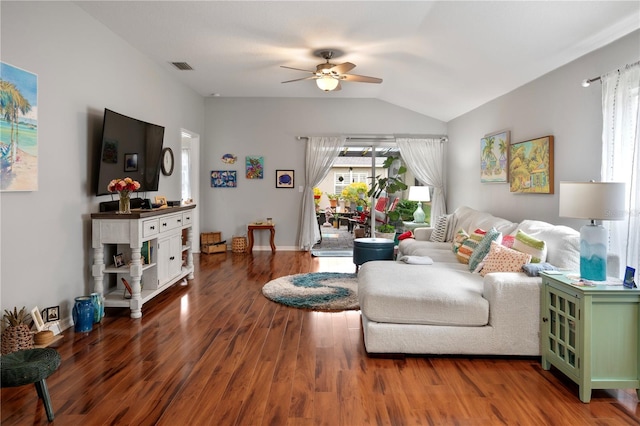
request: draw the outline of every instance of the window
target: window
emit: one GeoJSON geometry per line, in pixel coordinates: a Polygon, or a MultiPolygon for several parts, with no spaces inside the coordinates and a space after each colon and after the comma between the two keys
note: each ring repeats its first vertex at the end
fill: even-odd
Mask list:
{"type": "Polygon", "coordinates": [[[182,194],[182,200],[184,201],[192,199],[191,193],[190,174],[190,150],[183,147],[181,151],[181,160],[182,168],[181,172],[182,178],[182,186],[181,190],[182,194]]]}
{"type": "Polygon", "coordinates": [[[334,172],[334,194],[340,194],[344,188],[348,186],[351,183],[360,182],[369,183],[371,179],[368,179],[368,173],[364,172],[355,172],[349,171],[345,172],[334,172]]]}

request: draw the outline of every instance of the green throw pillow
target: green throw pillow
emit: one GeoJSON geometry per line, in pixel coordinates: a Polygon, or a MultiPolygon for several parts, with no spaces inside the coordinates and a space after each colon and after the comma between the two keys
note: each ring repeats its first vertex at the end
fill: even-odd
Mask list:
{"type": "Polygon", "coordinates": [[[537,239],[520,230],[518,230],[512,247],[513,249],[532,256],[531,263],[538,263],[546,261],[547,251],[546,243],[542,240],[537,239]]]}

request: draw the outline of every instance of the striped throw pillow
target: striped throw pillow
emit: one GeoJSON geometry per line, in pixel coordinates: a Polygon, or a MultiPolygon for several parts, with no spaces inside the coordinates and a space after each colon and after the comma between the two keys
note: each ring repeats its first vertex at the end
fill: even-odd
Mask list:
{"type": "Polygon", "coordinates": [[[437,218],[436,223],[430,237],[429,241],[434,242],[445,242],[446,238],[448,225],[451,215],[442,215],[437,218]]]}
{"type": "Polygon", "coordinates": [[[470,257],[480,241],[484,238],[486,231],[480,229],[476,229],[463,243],[458,250],[457,254],[456,254],[458,261],[464,264],[468,264],[470,257]]]}
{"type": "Polygon", "coordinates": [[[512,248],[517,251],[532,255],[531,262],[532,263],[546,262],[547,250],[546,243],[542,240],[537,239],[518,229],[512,248]]]}

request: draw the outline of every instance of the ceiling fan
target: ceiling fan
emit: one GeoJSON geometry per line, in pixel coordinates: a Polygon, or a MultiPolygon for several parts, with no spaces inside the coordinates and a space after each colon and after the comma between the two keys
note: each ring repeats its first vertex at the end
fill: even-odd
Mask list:
{"type": "Polygon", "coordinates": [[[315,71],[306,70],[302,69],[285,66],[280,67],[314,74],[312,76],[281,82],[286,83],[307,80],[315,80],[318,87],[324,91],[334,91],[341,90],[341,81],[351,82],[380,83],[384,80],[379,78],[350,74],[346,74],[351,70],[357,66],[353,63],[347,62],[340,64],[333,64],[329,62],[333,57],[339,56],[341,52],[329,50],[321,50],[314,52],[314,55],[323,58],[326,62],[317,65],[315,71]]]}

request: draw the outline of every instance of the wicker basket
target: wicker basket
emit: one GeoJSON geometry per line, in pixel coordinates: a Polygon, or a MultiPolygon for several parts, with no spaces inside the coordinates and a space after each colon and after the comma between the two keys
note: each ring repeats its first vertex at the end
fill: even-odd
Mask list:
{"type": "Polygon", "coordinates": [[[28,326],[24,324],[16,326],[10,326],[6,328],[2,334],[1,351],[2,355],[25,349],[29,349],[33,348],[33,335],[30,331],[28,326]]]}
{"type": "Polygon", "coordinates": [[[246,253],[247,247],[247,241],[246,237],[242,236],[234,236],[232,239],[232,252],[235,253],[246,253]]]}

